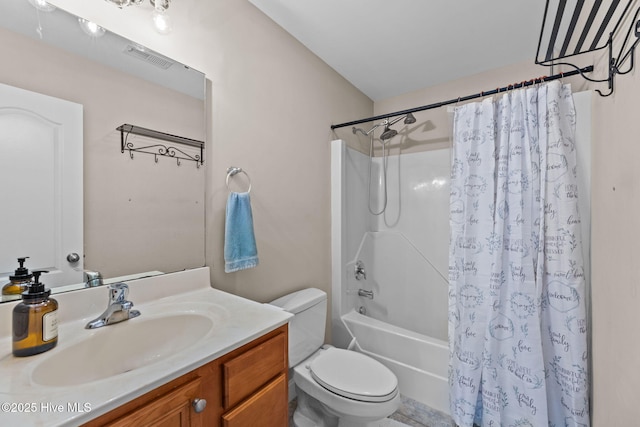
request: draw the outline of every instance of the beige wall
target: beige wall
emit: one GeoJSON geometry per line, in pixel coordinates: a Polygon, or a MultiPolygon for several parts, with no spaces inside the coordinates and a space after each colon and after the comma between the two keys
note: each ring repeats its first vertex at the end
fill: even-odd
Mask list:
{"type": "MultiPolygon", "coordinates": [[[[148,11],[119,10],[99,0],[51,0],[70,11],[85,16],[151,48],[202,70],[212,81],[211,129],[206,156],[208,176],[207,201],[207,263],[213,267],[212,278],[214,286],[261,301],[310,285],[330,290],[329,146],[330,124],[374,115],[372,103],[247,2],[235,0],[208,1],[182,0],[189,12],[184,16],[177,14],[174,33],[168,38],[157,37],[146,23],[148,11]],[[223,211],[226,197],[225,170],[230,165],[245,167],[253,182],[252,198],[261,267],[233,274],[222,273],[223,211]],[[188,29],[179,25],[189,21],[188,29]]],[[[640,384],[638,325],[638,270],[636,237],[640,235],[638,169],[640,146],[637,141],[635,95],[640,92],[640,78],[637,73],[618,78],[616,94],[609,98],[594,97],[592,251],[594,394],[593,414],[595,427],[632,426],[640,417],[640,405],[635,401],[640,384]]],[[[545,68],[529,64],[521,64],[376,103],[375,114],[423,105],[524,80],[550,72],[545,68]]],[[[411,147],[448,143],[446,109],[416,114],[418,121],[411,147]]],[[[573,78],[575,91],[587,86],[580,78],[573,78]]],[[[350,136],[350,128],[335,132],[339,136],[350,136]]]]}
{"type": "Polygon", "coordinates": [[[314,286],[330,292],[331,281],[330,234],[330,125],[332,121],[362,116],[372,113],[372,102],[260,12],[245,2],[234,1],[236,12],[219,36],[228,41],[225,51],[226,65],[217,72],[220,80],[217,93],[214,85],[213,157],[210,166],[211,178],[208,193],[208,259],[213,266],[212,279],[214,286],[261,301],[268,301],[289,291],[314,286]],[[251,177],[253,187],[251,196],[260,264],[257,268],[229,274],[223,272],[223,226],[227,189],[223,186],[226,168],[231,165],[243,167],[251,177]]]}
{"type": "Polygon", "coordinates": [[[157,35],[150,26],[150,5],[120,9],[102,0],[52,0],[51,3],[103,25],[113,31],[204,72],[210,81],[211,111],[208,118],[210,127],[205,155],[207,173],[206,204],[206,262],[212,269],[212,283],[217,288],[265,302],[291,291],[311,286],[330,291],[330,146],[332,121],[344,121],[372,115],[374,103],[248,2],[236,0],[181,0],[171,4],[171,12],[174,19],[174,32],[168,36],[157,35]],[[237,165],[247,171],[252,181],[251,197],[260,265],[253,269],[227,274],[223,268],[224,211],[228,192],[225,185],[226,168],[237,165]]]}
{"type": "Polygon", "coordinates": [[[608,98],[594,97],[592,201],[592,324],[594,371],[594,426],[626,426],[637,425],[640,418],[640,406],[637,400],[640,383],[640,341],[638,337],[640,305],[639,285],[640,271],[638,240],[640,236],[640,145],[638,139],[638,109],[637,99],[640,92],[640,75],[636,69],[633,74],[616,78],[615,94],[608,98]]]}

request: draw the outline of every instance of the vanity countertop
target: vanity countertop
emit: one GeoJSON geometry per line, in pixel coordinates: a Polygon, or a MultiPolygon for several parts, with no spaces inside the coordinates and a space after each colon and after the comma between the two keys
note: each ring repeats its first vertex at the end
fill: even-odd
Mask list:
{"type": "Polygon", "coordinates": [[[107,286],[54,295],[59,304],[59,334],[57,347],[47,352],[24,358],[13,357],[11,350],[11,315],[14,303],[0,304],[0,426],[76,426],[105,413],[153,389],[217,358],[288,322],[291,315],[277,308],[243,298],[209,287],[209,268],[195,269],[127,282],[130,289],[128,298],[142,314],[139,318],[93,330],[84,329],[86,323],[101,314],[106,307],[108,299],[107,286]],[[76,344],[91,334],[104,333],[109,328],[123,327],[125,323],[150,318],[161,315],[162,311],[174,307],[187,308],[191,306],[214,311],[214,326],[204,337],[184,350],[176,347],[176,354],[126,372],[89,382],[63,386],[40,385],[34,375],[43,359],[76,344]]]}

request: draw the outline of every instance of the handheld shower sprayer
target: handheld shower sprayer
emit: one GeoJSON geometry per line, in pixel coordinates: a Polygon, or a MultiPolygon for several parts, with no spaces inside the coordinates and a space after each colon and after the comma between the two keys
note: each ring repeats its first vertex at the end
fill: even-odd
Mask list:
{"type": "Polygon", "coordinates": [[[398,132],[396,130],[392,129],[389,126],[391,125],[386,125],[383,132],[380,136],[380,138],[383,142],[383,143],[397,135],[398,132]]]}
{"type": "Polygon", "coordinates": [[[368,194],[368,210],[373,215],[381,215],[386,211],[387,203],[387,153],[389,148],[386,144],[389,140],[399,133],[395,130],[389,127],[403,119],[405,124],[412,124],[416,122],[416,118],[410,112],[405,115],[402,115],[392,120],[386,119],[372,127],[368,132],[360,128],[352,127],[352,133],[356,135],[359,131],[362,135],[370,137],[369,152],[368,194]],[[372,171],[374,138],[372,133],[378,126],[384,126],[384,131],[379,137],[382,143],[383,195],[382,208],[378,211],[374,211],[371,206],[371,193],[372,171]]]}

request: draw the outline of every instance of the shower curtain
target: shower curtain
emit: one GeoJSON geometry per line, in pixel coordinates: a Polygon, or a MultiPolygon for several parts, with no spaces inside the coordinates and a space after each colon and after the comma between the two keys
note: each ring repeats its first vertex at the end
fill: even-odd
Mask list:
{"type": "Polygon", "coordinates": [[[577,199],[574,131],[576,118],[570,86],[557,82],[510,92],[498,100],[490,99],[458,107],[455,112],[450,207],[449,324],[450,363],[449,372],[451,414],[460,427],[482,426],[525,427],[557,426],[589,426],[585,287],[577,199]]]}

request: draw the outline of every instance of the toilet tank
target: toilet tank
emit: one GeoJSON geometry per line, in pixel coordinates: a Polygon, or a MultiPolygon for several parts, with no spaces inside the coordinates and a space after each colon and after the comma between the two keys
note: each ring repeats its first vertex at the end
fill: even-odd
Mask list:
{"type": "Polygon", "coordinates": [[[276,306],[294,315],[289,322],[289,366],[293,367],[312,354],[323,345],[324,341],[327,306],[327,294],[322,290],[315,288],[309,288],[280,297],[268,304],[276,306]]]}

